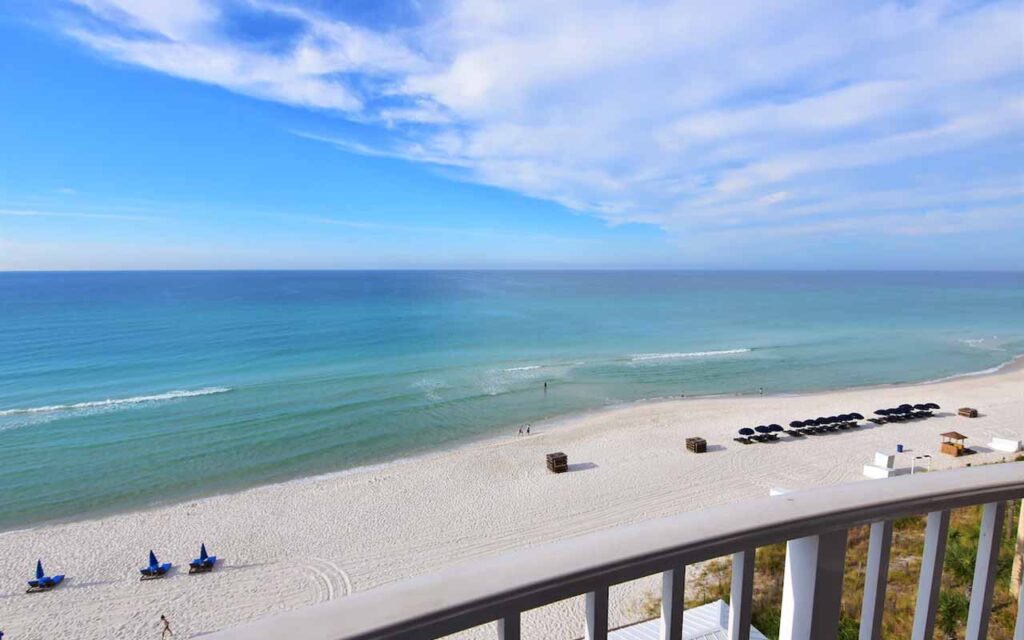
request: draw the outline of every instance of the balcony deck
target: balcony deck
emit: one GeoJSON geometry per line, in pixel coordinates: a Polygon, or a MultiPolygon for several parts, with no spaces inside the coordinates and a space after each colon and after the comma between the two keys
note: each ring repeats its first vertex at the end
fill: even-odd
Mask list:
{"type": "MultiPolygon", "coordinates": [[[[754,549],[761,546],[787,541],[788,551],[781,637],[787,640],[825,640],[836,635],[847,531],[853,526],[872,525],[872,540],[862,618],[862,639],[876,638],[881,616],[892,519],[928,513],[928,524],[912,640],[932,637],[950,509],[980,504],[985,506],[967,633],[968,640],[986,638],[997,548],[1006,501],[1024,499],[1024,463],[1007,463],[806,490],[745,503],[731,504],[608,530],[464,564],[442,571],[212,634],[210,640],[231,640],[290,637],[318,640],[439,637],[493,621],[502,640],[518,639],[521,612],[573,596],[586,593],[587,616],[581,623],[588,640],[607,640],[608,587],[657,573],[662,575],[663,608],[661,622],[665,640],[680,640],[684,618],[681,606],[686,565],[731,554],[733,582],[728,631],[729,640],[749,640],[754,549]]],[[[1019,615],[1015,640],[1024,640],[1024,615],[1019,615]]]]}

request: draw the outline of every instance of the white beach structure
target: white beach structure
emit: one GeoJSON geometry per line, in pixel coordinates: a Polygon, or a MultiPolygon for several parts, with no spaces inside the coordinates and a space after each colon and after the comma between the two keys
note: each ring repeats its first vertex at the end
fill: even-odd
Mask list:
{"type": "MultiPolygon", "coordinates": [[[[681,640],[729,640],[729,606],[722,599],[684,611],[681,640]]],[[[608,640],[663,640],[661,619],[654,619],[617,629],[608,633],[608,640]]],[[[749,630],[749,640],[768,640],[759,630],[751,626],[749,630]]]]}
{"type": "Polygon", "coordinates": [[[895,455],[882,452],[876,452],[874,458],[873,464],[864,465],[863,473],[865,477],[874,479],[887,478],[892,477],[896,475],[895,464],[895,455]]]}
{"type": "Polygon", "coordinates": [[[988,445],[992,450],[1010,453],[1014,453],[1018,452],[1022,449],[1022,445],[1021,441],[1016,439],[993,437],[988,445]]]}

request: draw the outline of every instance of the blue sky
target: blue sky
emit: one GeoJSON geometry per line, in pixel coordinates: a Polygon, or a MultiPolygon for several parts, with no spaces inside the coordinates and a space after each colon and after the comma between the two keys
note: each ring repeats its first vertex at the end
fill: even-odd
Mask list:
{"type": "Polygon", "coordinates": [[[7,1],[0,15],[0,269],[323,268],[703,268],[1024,269],[1024,4],[1017,2],[905,2],[560,0],[491,1],[77,0],[65,2],[7,1]]]}

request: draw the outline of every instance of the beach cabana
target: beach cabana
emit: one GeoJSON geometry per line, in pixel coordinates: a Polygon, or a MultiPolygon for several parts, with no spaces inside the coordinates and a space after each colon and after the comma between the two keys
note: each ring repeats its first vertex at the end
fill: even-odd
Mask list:
{"type": "Polygon", "coordinates": [[[140,569],[141,576],[140,580],[145,580],[159,578],[165,576],[171,568],[172,563],[160,563],[152,550],[149,551],[149,563],[147,567],[140,569]]]}
{"type": "Polygon", "coordinates": [[[27,581],[29,586],[27,592],[30,593],[50,590],[63,582],[65,575],[46,576],[42,565],[41,560],[37,560],[37,564],[35,574],[35,579],[27,581]]]}
{"type": "Polygon", "coordinates": [[[952,431],[941,434],[942,442],[940,449],[942,453],[956,457],[963,455],[967,452],[965,445],[966,436],[956,431],[952,431]]]}

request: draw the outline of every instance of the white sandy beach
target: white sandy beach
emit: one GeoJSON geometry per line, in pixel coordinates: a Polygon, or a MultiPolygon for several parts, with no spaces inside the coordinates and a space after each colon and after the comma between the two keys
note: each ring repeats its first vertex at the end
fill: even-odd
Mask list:
{"type": "MultiPolygon", "coordinates": [[[[697,398],[640,403],[534,425],[534,435],[477,443],[457,450],[373,468],[286,483],[148,510],[0,534],[0,626],[7,640],[52,638],[99,639],[159,638],[158,616],[166,613],[180,639],[433,570],[458,562],[605,528],[767,494],[770,487],[795,489],[845,482],[867,482],[860,472],[876,450],[891,451],[901,442],[909,452],[898,456],[897,467],[909,467],[912,455],[933,454],[935,468],[999,460],[1009,455],[989,451],[985,445],[993,435],[1024,439],[1024,369],[1019,362],[996,373],[921,385],[860,389],[796,396],[697,398]],[[931,401],[944,407],[937,418],[794,440],[785,436],[776,444],[742,446],[732,440],[738,427],[855,411],[868,415],[876,408],[931,401]],[[201,540],[225,562],[213,574],[193,576],[177,569],[164,580],[139,582],[138,571],[149,549],[180,566],[196,555],[201,540]],[[24,594],[36,557],[53,573],[67,573],[68,581],[52,593],[24,594]],[[961,430],[979,454],[958,460],[938,455],[939,432],[961,430]],[[544,453],[566,451],[572,472],[555,476],[544,469],[544,453]],[[685,453],[682,439],[694,435],[706,437],[712,450],[703,456],[685,453]],[[953,414],[958,406],[976,406],[983,416],[969,420],[953,414]]],[[[581,635],[583,615],[580,598],[526,614],[523,635],[534,638],[572,638],[581,635]]],[[[631,606],[656,583],[652,580],[613,589],[612,623],[618,625],[635,619],[631,606]]],[[[465,635],[493,638],[493,628],[465,635]]]]}

